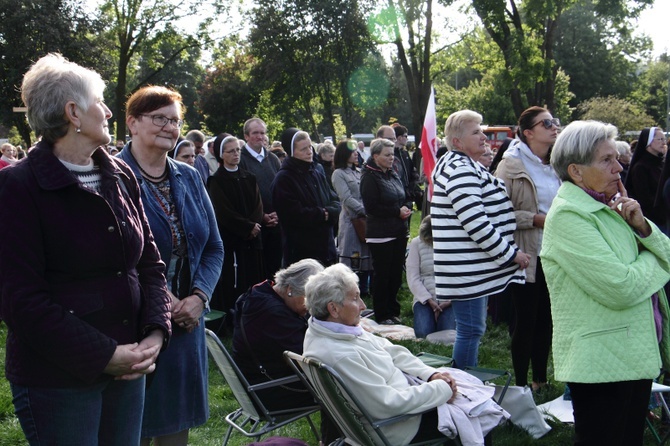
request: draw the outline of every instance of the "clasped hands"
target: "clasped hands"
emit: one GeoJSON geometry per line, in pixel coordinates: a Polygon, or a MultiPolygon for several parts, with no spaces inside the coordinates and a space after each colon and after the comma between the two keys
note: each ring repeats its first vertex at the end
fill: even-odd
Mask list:
{"type": "Polygon", "coordinates": [[[139,343],[117,345],[114,353],[111,359],[105,368],[104,372],[113,376],[117,380],[132,380],[137,379],[144,375],[151,373],[155,370],[155,363],[163,344],[164,335],[162,329],[155,329],[139,343]]]}
{"type": "Polygon", "coordinates": [[[428,378],[428,382],[440,379],[446,382],[450,387],[452,391],[452,396],[446,403],[452,403],[456,397],[458,389],[455,381],[451,375],[446,372],[436,372],[428,378]]]}

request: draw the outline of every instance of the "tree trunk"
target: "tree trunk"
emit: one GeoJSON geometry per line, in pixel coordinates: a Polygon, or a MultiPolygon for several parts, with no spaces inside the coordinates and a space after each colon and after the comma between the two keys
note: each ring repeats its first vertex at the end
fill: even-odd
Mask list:
{"type": "Polygon", "coordinates": [[[119,58],[118,73],[118,81],[115,90],[115,95],[116,101],[114,113],[116,117],[116,121],[117,125],[116,130],[116,139],[126,141],[125,107],[126,97],[127,69],[130,57],[126,53],[122,51],[119,58]]]}

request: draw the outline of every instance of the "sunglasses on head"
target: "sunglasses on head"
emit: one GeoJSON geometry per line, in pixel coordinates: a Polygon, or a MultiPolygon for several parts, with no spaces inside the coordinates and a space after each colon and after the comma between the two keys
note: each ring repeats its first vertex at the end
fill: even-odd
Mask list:
{"type": "Polygon", "coordinates": [[[545,129],[551,129],[552,127],[553,126],[560,127],[560,120],[557,118],[554,118],[550,119],[543,119],[539,121],[532,125],[529,129],[531,129],[535,127],[540,124],[542,124],[545,129]]]}

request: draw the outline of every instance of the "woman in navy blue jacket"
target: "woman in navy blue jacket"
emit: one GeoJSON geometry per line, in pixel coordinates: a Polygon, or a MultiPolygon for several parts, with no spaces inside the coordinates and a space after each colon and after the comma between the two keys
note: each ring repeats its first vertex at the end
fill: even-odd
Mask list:
{"type": "Polygon", "coordinates": [[[127,164],[108,155],[105,147],[110,141],[107,122],[112,114],[102,101],[104,82],[97,73],[67,61],[59,55],[49,54],[33,65],[23,79],[22,94],[31,126],[42,139],[23,161],[0,172],[0,231],[6,235],[0,245],[1,316],[8,326],[5,374],[11,385],[17,415],[29,444],[91,444],[126,445],[139,443],[145,384],[144,375],[153,372],[160,349],[166,347],[170,333],[170,303],[160,258],[144,213],[137,182],[127,164]]]}
{"type": "Polygon", "coordinates": [[[337,261],[337,254],[335,249],[333,228],[339,217],[341,206],[336,194],[328,184],[322,167],[313,161],[313,150],[309,136],[306,132],[290,127],[281,135],[282,145],[287,151],[287,156],[272,185],[272,200],[279,219],[284,240],[284,253],[283,264],[287,266],[299,260],[310,258],[318,260],[325,266],[333,264],[337,261]]]}
{"type": "Polygon", "coordinates": [[[137,91],[128,99],[126,120],[132,139],[119,155],[133,170],[140,184],[147,217],[162,257],[167,266],[165,271],[172,296],[174,331],[170,347],[161,358],[151,385],[147,391],[142,430],[142,444],[149,444],[149,439],[158,437],[173,444],[187,445],[189,429],[205,423],[208,417],[207,382],[207,355],[204,337],[204,314],[209,310],[209,301],[221,272],[223,257],[223,246],[210,200],[198,172],[189,165],[169,159],[166,154],[175,146],[183,121],[181,95],[164,87],[148,86],[137,91]]]}

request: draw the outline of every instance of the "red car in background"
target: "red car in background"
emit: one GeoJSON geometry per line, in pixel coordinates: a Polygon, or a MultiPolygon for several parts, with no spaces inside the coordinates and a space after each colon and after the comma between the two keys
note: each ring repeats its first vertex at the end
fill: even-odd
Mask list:
{"type": "Polygon", "coordinates": [[[493,151],[496,152],[500,147],[506,138],[514,138],[514,133],[513,126],[482,126],[483,131],[487,138],[488,143],[493,151]]]}

